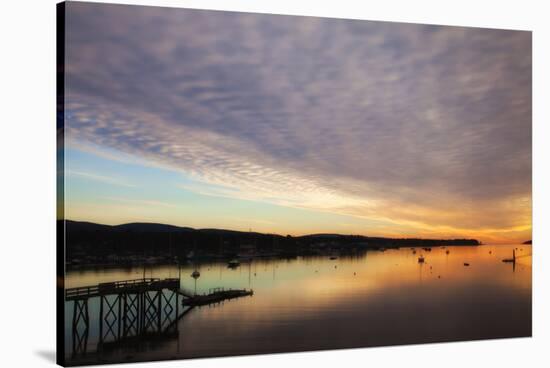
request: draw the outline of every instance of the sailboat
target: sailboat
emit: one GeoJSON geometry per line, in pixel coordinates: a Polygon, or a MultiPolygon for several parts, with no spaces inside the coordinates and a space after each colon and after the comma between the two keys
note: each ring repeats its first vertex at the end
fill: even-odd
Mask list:
{"type": "Polygon", "coordinates": [[[516,261],[515,248],[513,251],[513,257],[510,259],[511,258],[503,259],[502,262],[507,263],[515,263],[516,261]]]}
{"type": "Polygon", "coordinates": [[[197,280],[200,276],[200,272],[196,269],[192,272],[191,276],[194,280],[194,295],[198,294],[197,293],[197,280]]]}

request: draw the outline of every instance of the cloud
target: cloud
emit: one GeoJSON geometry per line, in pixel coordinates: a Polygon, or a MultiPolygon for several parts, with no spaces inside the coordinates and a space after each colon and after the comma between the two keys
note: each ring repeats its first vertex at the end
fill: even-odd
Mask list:
{"type": "Polygon", "coordinates": [[[530,224],[531,172],[531,36],[530,32],[330,19],[79,3],[70,3],[67,8],[66,140],[116,150],[159,166],[178,170],[219,189],[209,192],[297,207],[347,214],[422,228],[429,226],[463,229],[513,229],[530,224]]]}
{"type": "Polygon", "coordinates": [[[144,199],[125,198],[111,197],[105,197],[101,199],[105,199],[111,202],[118,202],[130,205],[131,206],[144,207],[142,206],[149,207],[168,207],[175,208],[176,206],[175,204],[156,200],[144,199]]]}
{"type": "Polygon", "coordinates": [[[64,172],[68,176],[75,176],[96,181],[108,184],[127,187],[135,187],[135,185],[126,182],[120,179],[108,176],[106,176],[94,173],[86,172],[72,170],[68,170],[64,172]]]}

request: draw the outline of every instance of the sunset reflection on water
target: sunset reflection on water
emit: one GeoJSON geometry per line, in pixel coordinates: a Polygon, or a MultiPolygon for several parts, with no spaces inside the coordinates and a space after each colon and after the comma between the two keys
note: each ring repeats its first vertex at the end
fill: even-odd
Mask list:
{"type": "MultiPolygon", "coordinates": [[[[302,257],[284,260],[254,260],[235,269],[228,269],[226,263],[208,262],[178,266],[161,266],[70,271],[66,280],[66,287],[91,285],[103,282],[144,277],[181,277],[181,286],[188,290],[194,290],[194,280],[189,276],[196,266],[202,274],[197,281],[197,293],[205,292],[214,287],[254,289],[254,296],[224,302],[217,306],[196,308],[179,321],[177,338],[155,345],[138,343],[133,349],[117,350],[87,358],[109,361],[181,358],[370,346],[526,336],[531,336],[531,245],[479,246],[434,248],[430,251],[406,248],[384,251],[370,251],[360,256],[341,256],[336,259],[325,257],[302,257]],[[515,247],[517,257],[515,265],[501,260],[510,257],[515,247]],[[425,257],[425,263],[417,262],[420,255],[425,257]]],[[[69,307],[66,319],[69,323],[71,315],[69,307]]],[[[98,307],[91,304],[91,315],[98,307]]],[[[93,351],[93,330],[90,345],[93,351]]],[[[70,341],[70,322],[67,335],[70,341]]]]}

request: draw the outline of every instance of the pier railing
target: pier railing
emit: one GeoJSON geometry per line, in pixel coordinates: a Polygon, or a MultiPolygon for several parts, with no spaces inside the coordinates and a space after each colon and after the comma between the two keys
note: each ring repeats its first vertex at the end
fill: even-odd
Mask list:
{"type": "Polygon", "coordinates": [[[162,279],[156,278],[143,278],[137,279],[103,283],[91,286],[78,287],[66,289],[66,300],[83,299],[99,296],[113,294],[126,293],[134,291],[135,292],[151,291],[165,288],[168,289],[178,289],[180,283],[179,279],[175,278],[162,279]]]}

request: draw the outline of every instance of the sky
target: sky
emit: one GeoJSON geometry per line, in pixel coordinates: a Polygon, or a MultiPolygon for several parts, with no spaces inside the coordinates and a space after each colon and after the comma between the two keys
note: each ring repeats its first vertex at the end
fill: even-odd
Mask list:
{"type": "Polygon", "coordinates": [[[531,238],[531,82],[531,32],[352,20],[85,3],[68,3],[66,17],[65,104],[65,215],[67,219],[113,224],[132,222],[158,222],[200,228],[221,228],[290,234],[335,233],[401,237],[474,238],[490,243],[523,241],[531,238]]]}

